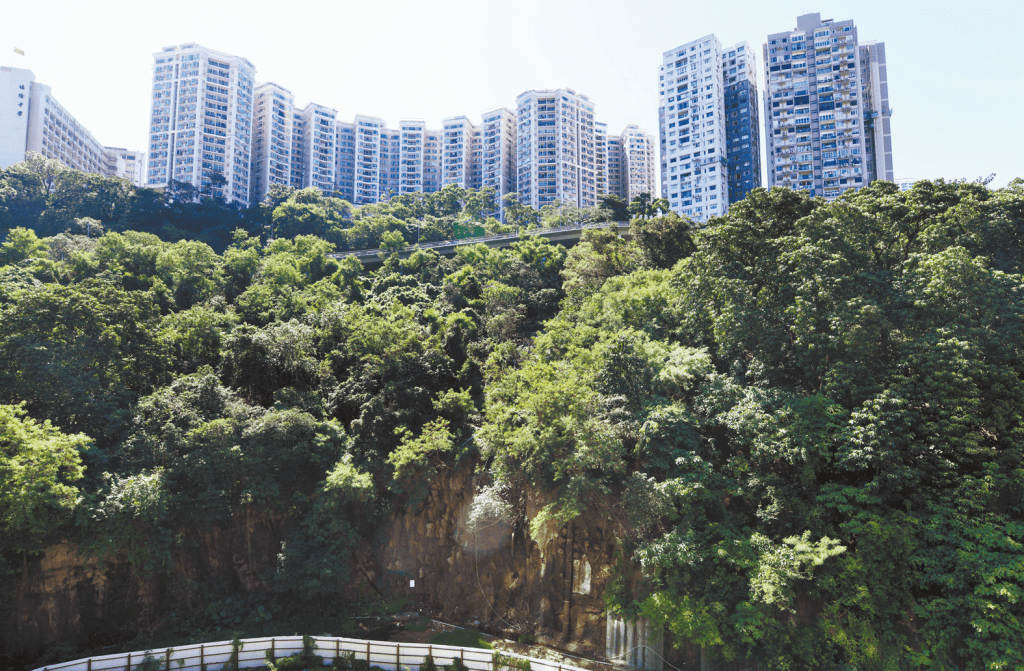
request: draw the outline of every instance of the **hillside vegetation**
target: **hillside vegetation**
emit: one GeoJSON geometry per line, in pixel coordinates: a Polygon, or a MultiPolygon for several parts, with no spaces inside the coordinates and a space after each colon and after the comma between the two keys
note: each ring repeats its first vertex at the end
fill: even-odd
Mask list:
{"type": "MultiPolygon", "coordinates": [[[[601,509],[619,522],[621,566],[604,598],[612,612],[648,618],[717,660],[752,660],[770,669],[1010,669],[1024,666],[1024,181],[996,191],[974,183],[920,182],[908,193],[882,182],[828,204],[788,190],[757,191],[701,230],[652,210],[633,220],[630,242],[596,229],[569,251],[529,236],[505,251],[467,245],[451,260],[422,250],[403,260],[392,253],[377,272],[325,254],[397,229],[405,236],[433,217],[438,227],[490,228],[476,192],[447,193],[447,211],[426,196],[353,211],[345,202],[289,191],[258,225],[220,205],[176,205],[128,188],[129,209],[113,212],[91,176],[63,171],[60,180],[81,180],[80,197],[40,176],[38,166],[11,168],[0,177],[0,220],[8,230],[0,254],[0,614],[7,658],[20,658],[21,602],[30,564],[55,542],[74,541],[94,558],[127,560],[139,576],[164,576],[168,588],[164,626],[186,636],[235,625],[217,605],[233,598],[239,622],[297,609],[343,609],[355,551],[396,507],[419,505],[433,477],[473,457],[512,504],[528,489],[550,492],[552,501],[534,521],[569,522],[586,510],[601,509]],[[247,586],[197,583],[181,570],[204,532],[262,521],[275,523],[281,551],[247,586]]],[[[515,216],[551,216],[522,209],[515,216]]]]}

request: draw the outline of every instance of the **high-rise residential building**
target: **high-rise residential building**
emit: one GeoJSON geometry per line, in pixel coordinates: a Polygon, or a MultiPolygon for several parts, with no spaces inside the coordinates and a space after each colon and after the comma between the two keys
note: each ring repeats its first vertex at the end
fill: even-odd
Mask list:
{"type": "Polygon", "coordinates": [[[334,193],[336,182],[335,176],[336,126],[337,110],[315,103],[309,103],[301,112],[302,118],[303,148],[301,168],[302,176],[302,188],[315,187],[327,194],[334,193]]]}
{"type": "Polygon", "coordinates": [[[516,191],[515,155],[516,151],[516,120],[515,113],[505,107],[487,111],[482,115],[481,136],[481,153],[479,168],[481,172],[480,187],[489,187],[495,189],[495,199],[498,206],[498,219],[503,218],[504,210],[503,196],[516,191]]]}
{"type": "Polygon", "coordinates": [[[722,73],[725,95],[726,141],[728,165],[728,194],[730,203],[735,203],[743,199],[753,189],[761,186],[760,131],[755,55],[748,43],[742,42],[722,50],[722,73]]]}
{"type": "Polygon", "coordinates": [[[916,182],[920,180],[912,178],[897,178],[892,180],[896,185],[900,191],[907,191],[911,190],[916,182]]]}
{"type": "Polygon", "coordinates": [[[425,191],[423,178],[425,139],[426,129],[425,124],[422,120],[400,120],[401,137],[398,193],[403,194],[425,191]]]}
{"type": "Polygon", "coordinates": [[[247,205],[250,201],[250,174],[255,66],[248,60],[189,43],[165,48],[154,55],[153,92],[149,132],[148,187],[167,188],[174,181],[192,184],[204,196],[212,196],[247,205]]]}
{"type": "Polygon", "coordinates": [[[443,131],[437,130],[426,130],[424,134],[424,157],[423,180],[424,192],[431,193],[439,190],[443,185],[442,177],[443,163],[443,131]]]}
{"type": "Polygon", "coordinates": [[[335,171],[336,181],[335,191],[340,198],[354,203],[355,165],[355,123],[338,121],[336,125],[337,140],[336,155],[336,167],[335,171]]]}
{"type": "Polygon", "coordinates": [[[355,130],[355,176],[352,203],[357,204],[375,203],[380,201],[381,163],[382,132],[386,132],[386,124],[382,119],[360,115],[356,115],[354,124],[355,130]]]}
{"type": "Polygon", "coordinates": [[[860,43],[856,26],[851,19],[837,22],[815,13],[799,16],[795,30],[769,35],[764,48],[766,88],[764,93],[769,185],[806,190],[812,195],[832,199],[847,190],[861,188],[876,179],[892,179],[892,157],[884,44],[878,43],[860,43]]]}
{"type": "Polygon", "coordinates": [[[597,176],[594,106],[587,97],[569,89],[526,91],[517,97],[517,186],[522,202],[538,209],[549,203],[563,202],[582,207],[594,206],[597,200],[597,176]]]}
{"type": "Polygon", "coordinates": [[[295,116],[293,95],[289,90],[274,83],[264,83],[256,86],[254,93],[254,115],[253,119],[250,198],[253,203],[262,202],[272,184],[292,185],[292,146],[295,116]]]}
{"type": "Polygon", "coordinates": [[[607,124],[603,122],[595,122],[595,172],[596,188],[598,197],[609,194],[608,177],[608,139],[607,124]]]}
{"type": "Polygon", "coordinates": [[[617,196],[624,199],[624,193],[625,183],[623,173],[623,145],[621,136],[608,135],[606,139],[606,169],[608,184],[608,194],[617,196]]]}
{"type": "Polygon", "coordinates": [[[874,41],[867,41],[860,44],[859,55],[862,84],[862,97],[865,102],[865,143],[868,174],[871,181],[876,179],[890,181],[894,180],[889,102],[885,44],[874,41]]]}
{"type": "Polygon", "coordinates": [[[621,134],[622,168],[623,181],[621,195],[627,202],[631,202],[642,193],[648,194],[651,198],[655,198],[655,142],[653,137],[640,129],[635,125],[628,125],[621,134]]]}
{"type": "MultiPolygon", "coordinates": [[[[296,108],[293,93],[275,82],[254,85],[248,193],[252,202],[261,201],[274,183],[299,189],[312,186],[358,205],[376,203],[399,194],[436,192],[449,183],[475,190],[484,187],[494,188],[496,206],[491,215],[504,217],[504,195],[521,190],[518,167],[525,166],[524,201],[541,208],[545,203],[568,202],[581,207],[596,205],[598,193],[612,192],[625,198],[653,189],[653,139],[632,124],[619,136],[607,138],[607,127],[594,121],[594,107],[587,97],[568,89],[531,91],[521,95],[517,103],[526,114],[521,121],[514,110],[493,107],[475,124],[465,114],[444,119],[441,131],[428,129],[423,120],[401,120],[398,129],[390,129],[382,118],[357,115],[352,123],[337,120],[336,110],[312,102],[302,109],[296,108]],[[526,134],[520,143],[519,122],[522,121],[526,134]]],[[[190,44],[159,53],[154,88],[159,91],[154,109],[180,108],[178,89],[172,89],[167,105],[163,104],[165,85],[190,87],[193,70],[223,75],[217,68],[235,66],[223,63],[231,58],[190,44]],[[212,65],[204,66],[195,61],[206,57],[212,65]]],[[[176,122],[174,174],[185,173],[191,128],[176,122]]],[[[153,158],[154,177],[161,175],[166,162],[156,137],[154,143],[160,155],[153,158]]],[[[193,105],[198,120],[204,104],[213,111],[216,105],[199,99],[199,92],[183,91],[182,95],[197,94],[193,105]]],[[[153,131],[158,136],[171,112],[158,112],[153,131]]],[[[227,123],[228,108],[216,117],[227,123]]],[[[248,63],[236,58],[238,68],[248,63]]]]}
{"type": "Polygon", "coordinates": [[[303,189],[303,164],[304,160],[306,135],[305,130],[305,119],[301,110],[293,109],[291,114],[292,120],[291,126],[292,132],[290,150],[289,184],[294,189],[303,189]]]}
{"type": "Polygon", "coordinates": [[[479,189],[482,183],[483,132],[481,127],[475,126],[471,133],[471,138],[469,162],[469,178],[468,182],[470,188],[479,189]]]}
{"type": "Polygon", "coordinates": [[[399,130],[388,130],[385,123],[381,129],[380,170],[380,197],[385,200],[399,193],[400,183],[401,134],[399,130]]]}
{"type": "Polygon", "coordinates": [[[455,184],[464,188],[473,188],[472,172],[473,168],[472,156],[476,128],[466,116],[448,117],[443,120],[442,179],[444,185],[455,184]]]}
{"type": "Polygon", "coordinates": [[[706,222],[709,217],[723,215],[729,207],[727,144],[726,140],[725,93],[722,70],[723,49],[717,37],[712,34],[665,52],[659,71],[659,104],[662,198],[668,200],[672,211],[689,216],[697,222],[706,222]]]}

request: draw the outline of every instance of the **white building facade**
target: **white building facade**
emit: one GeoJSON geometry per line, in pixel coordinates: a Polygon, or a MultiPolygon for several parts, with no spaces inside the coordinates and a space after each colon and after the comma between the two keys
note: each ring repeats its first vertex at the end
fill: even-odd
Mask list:
{"type": "Polygon", "coordinates": [[[145,162],[145,153],[117,147],[104,146],[69,112],[52,95],[51,87],[37,82],[31,70],[0,66],[0,168],[5,168],[25,160],[30,151],[58,161],[70,168],[81,171],[126,179],[136,186],[142,186],[142,174],[145,162]]]}
{"type": "Polygon", "coordinates": [[[335,171],[336,167],[336,124],[337,110],[314,103],[310,103],[301,111],[302,123],[303,145],[301,169],[302,177],[302,188],[315,187],[328,194],[332,194],[336,187],[335,171]]]}
{"type": "Polygon", "coordinates": [[[659,102],[662,198],[668,200],[671,210],[703,223],[711,217],[723,215],[729,207],[728,171],[725,113],[725,94],[722,72],[722,45],[713,33],[665,52],[659,71],[659,102]]]}
{"type": "Polygon", "coordinates": [[[196,187],[200,194],[243,205],[250,204],[252,127],[255,67],[247,60],[190,43],[165,48],[154,54],[153,90],[149,134],[147,187],[162,189],[172,186],[171,182],[183,182],[196,187]]]}
{"type": "Polygon", "coordinates": [[[386,131],[386,124],[382,119],[360,115],[356,115],[354,123],[355,146],[354,151],[354,160],[355,164],[353,198],[351,202],[355,204],[379,203],[381,195],[380,187],[381,177],[381,134],[386,131]]]}
{"type": "Polygon", "coordinates": [[[274,83],[263,83],[256,87],[254,93],[254,108],[250,196],[253,203],[262,201],[273,184],[288,186],[292,183],[292,145],[294,118],[294,97],[289,90],[274,83]]]}
{"type": "Polygon", "coordinates": [[[862,188],[875,179],[892,179],[892,156],[884,44],[861,44],[853,21],[822,20],[819,13],[799,16],[795,30],[769,35],[763,48],[766,82],[764,101],[769,185],[805,190],[811,195],[833,199],[848,190],[862,188]]]}
{"type": "Polygon", "coordinates": [[[504,208],[503,196],[516,191],[516,117],[514,112],[506,108],[499,108],[483,113],[482,118],[481,130],[480,186],[493,188],[498,209],[496,215],[503,220],[504,208]]]}
{"type": "Polygon", "coordinates": [[[137,187],[145,187],[145,176],[146,156],[145,152],[133,151],[122,147],[103,147],[107,158],[107,171],[103,174],[122,178],[127,180],[137,187]]]}
{"type": "Polygon", "coordinates": [[[442,164],[443,185],[454,184],[464,188],[473,188],[473,162],[474,140],[477,128],[466,116],[448,117],[443,120],[443,131],[442,164]]]}
{"type": "Polygon", "coordinates": [[[594,106],[587,97],[569,89],[526,91],[517,98],[517,185],[521,201],[537,209],[549,204],[561,202],[583,207],[594,206],[597,201],[597,175],[594,106]]]}
{"type": "Polygon", "coordinates": [[[655,139],[635,125],[628,125],[621,134],[622,167],[623,182],[621,189],[622,196],[628,203],[644,192],[652,198],[656,198],[655,185],[655,139]]]}

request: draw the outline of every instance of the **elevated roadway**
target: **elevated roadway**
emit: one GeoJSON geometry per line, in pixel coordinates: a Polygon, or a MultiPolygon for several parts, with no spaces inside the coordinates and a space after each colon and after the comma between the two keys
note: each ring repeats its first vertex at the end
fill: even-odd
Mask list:
{"type": "MultiPolygon", "coordinates": [[[[531,230],[527,235],[516,232],[426,243],[405,247],[399,252],[400,258],[407,258],[416,250],[432,250],[443,256],[454,256],[459,247],[470,245],[484,244],[492,248],[507,248],[524,237],[536,235],[546,238],[551,242],[571,246],[578,242],[584,230],[593,229],[612,229],[621,237],[629,237],[629,222],[604,222],[591,224],[584,224],[531,230]]],[[[381,264],[383,251],[379,249],[367,249],[326,254],[329,258],[340,259],[351,256],[356,257],[366,266],[381,264]]]]}

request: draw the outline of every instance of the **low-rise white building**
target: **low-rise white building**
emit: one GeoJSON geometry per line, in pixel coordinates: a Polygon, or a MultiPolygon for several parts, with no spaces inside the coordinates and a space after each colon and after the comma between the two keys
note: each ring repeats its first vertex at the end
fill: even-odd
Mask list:
{"type": "Polygon", "coordinates": [[[103,174],[122,178],[131,182],[134,186],[141,187],[145,186],[145,152],[134,151],[117,147],[104,147],[107,158],[107,171],[103,174]]]}

